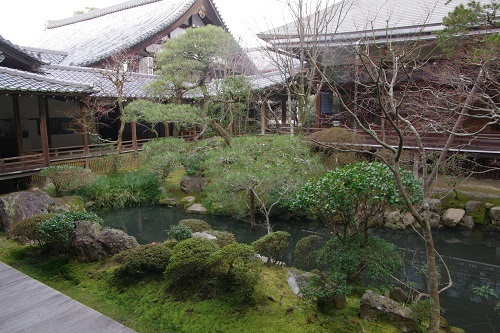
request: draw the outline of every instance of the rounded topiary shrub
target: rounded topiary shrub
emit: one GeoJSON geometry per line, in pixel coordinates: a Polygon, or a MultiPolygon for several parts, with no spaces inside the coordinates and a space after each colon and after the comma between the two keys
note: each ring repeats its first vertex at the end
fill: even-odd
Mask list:
{"type": "Polygon", "coordinates": [[[217,238],[215,242],[222,248],[223,247],[227,246],[227,245],[235,243],[236,241],[235,235],[233,233],[226,231],[222,231],[215,230],[208,232],[217,238]]]}
{"type": "Polygon", "coordinates": [[[167,232],[168,237],[172,239],[174,239],[178,241],[182,241],[191,238],[192,231],[188,226],[178,224],[180,225],[175,225],[170,227],[170,228],[167,232]]]}
{"type": "Polygon", "coordinates": [[[278,261],[283,261],[284,257],[284,253],[285,249],[289,246],[291,236],[288,232],[282,231],[276,231],[268,234],[264,236],[252,243],[252,245],[257,252],[258,253],[267,257],[269,263],[275,263],[278,261]]]}
{"type": "Polygon", "coordinates": [[[170,289],[190,289],[194,288],[198,290],[202,286],[207,286],[215,281],[213,278],[216,271],[211,263],[208,257],[220,249],[216,243],[210,240],[198,238],[191,238],[180,242],[173,248],[169,263],[166,268],[165,273],[165,277],[167,285],[170,289]]]}
{"type": "Polygon", "coordinates": [[[38,215],[24,219],[15,224],[10,231],[10,235],[13,237],[19,237],[25,242],[31,245],[36,244],[41,245],[39,230],[40,225],[49,219],[53,218],[56,214],[41,214],[43,215],[38,215]]]}
{"type": "Polygon", "coordinates": [[[179,222],[179,225],[183,225],[188,227],[190,228],[192,232],[202,232],[211,230],[211,226],[206,222],[202,220],[196,219],[184,219],[179,222]]]}
{"type": "Polygon", "coordinates": [[[316,260],[318,252],[325,243],[325,240],[321,236],[317,235],[309,235],[299,240],[296,244],[294,252],[294,266],[300,268],[309,270],[315,267],[316,260]]]}
{"type": "Polygon", "coordinates": [[[149,244],[126,250],[114,256],[114,259],[118,262],[122,264],[121,268],[119,269],[119,273],[124,274],[128,274],[136,276],[151,273],[160,273],[164,271],[169,262],[172,252],[172,250],[168,244],[162,243],[156,244],[149,244]]]}

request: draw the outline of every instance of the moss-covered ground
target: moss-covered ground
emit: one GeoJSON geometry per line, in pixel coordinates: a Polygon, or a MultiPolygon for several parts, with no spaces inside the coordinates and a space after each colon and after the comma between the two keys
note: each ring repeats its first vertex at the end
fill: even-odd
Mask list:
{"type": "Polygon", "coordinates": [[[36,248],[21,245],[0,235],[0,260],[30,276],[120,322],[139,332],[284,332],[288,333],[301,332],[399,332],[388,324],[375,323],[363,320],[358,317],[359,307],[359,298],[353,297],[348,299],[348,309],[336,310],[329,314],[322,314],[317,311],[314,305],[294,295],[288,286],[286,280],[286,267],[263,267],[257,287],[255,301],[249,305],[234,305],[230,299],[221,296],[210,299],[200,299],[195,297],[187,299],[176,299],[165,292],[162,276],[150,276],[141,280],[129,280],[117,279],[115,272],[117,264],[110,260],[93,263],[79,263],[71,261],[67,255],[51,256],[42,255],[36,248]]]}

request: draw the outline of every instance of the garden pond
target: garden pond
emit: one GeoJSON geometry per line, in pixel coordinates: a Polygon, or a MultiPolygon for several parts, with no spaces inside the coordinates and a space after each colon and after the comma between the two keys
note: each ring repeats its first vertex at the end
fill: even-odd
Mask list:
{"type": "MultiPolygon", "coordinates": [[[[434,237],[436,248],[447,264],[453,278],[453,286],[442,294],[441,301],[444,316],[451,325],[460,327],[471,333],[494,332],[500,329],[500,310],[493,311],[498,299],[485,301],[472,292],[472,288],[485,285],[495,290],[498,296],[500,292],[500,233],[480,230],[468,231],[455,229],[435,231],[434,237]]],[[[252,232],[247,222],[228,217],[192,215],[180,209],[154,206],[127,208],[100,212],[99,215],[104,219],[106,226],[123,230],[136,238],[140,244],[164,241],[167,237],[166,230],[183,219],[202,219],[210,224],[214,230],[222,230],[231,232],[235,235],[238,242],[250,243],[266,234],[266,228],[258,227],[252,232]]],[[[425,284],[422,275],[422,264],[425,260],[424,253],[425,249],[423,240],[413,231],[398,231],[378,229],[374,233],[395,244],[404,255],[406,271],[419,289],[423,289],[425,284]]],[[[288,231],[292,236],[291,245],[284,262],[293,263],[293,250],[297,241],[311,234],[329,236],[329,231],[324,225],[316,221],[285,220],[273,219],[272,223],[274,231],[288,231]]]]}

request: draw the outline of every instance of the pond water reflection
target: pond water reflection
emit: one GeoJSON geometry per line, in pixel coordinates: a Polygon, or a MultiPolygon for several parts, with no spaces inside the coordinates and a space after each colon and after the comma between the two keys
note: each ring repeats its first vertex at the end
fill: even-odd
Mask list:
{"type": "MultiPolygon", "coordinates": [[[[435,247],[443,257],[449,268],[453,279],[453,287],[447,290],[441,297],[442,307],[445,311],[444,316],[450,324],[463,328],[468,332],[494,332],[500,330],[500,313],[493,311],[496,301],[484,302],[472,292],[472,288],[485,285],[496,290],[497,295],[500,294],[500,240],[498,232],[480,231],[441,230],[434,233],[435,247]]],[[[107,226],[123,230],[135,237],[140,244],[163,241],[167,238],[166,230],[183,219],[192,218],[202,219],[209,223],[213,229],[233,232],[238,242],[250,243],[266,234],[265,228],[258,228],[252,232],[248,223],[228,217],[189,215],[180,209],[152,206],[154,207],[136,207],[103,212],[99,213],[107,226]]],[[[392,231],[379,229],[375,231],[376,234],[394,243],[405,256],[407,272],[419,288],[423,288],[425,283],[421,274],[421,263],[425,261],[423,240],[413,231],[392,231]]],[[[293,248],[298,240],[313,233],[329,237],[328,229],[318,222],[294,220],[272,220],[273,230],[288,231],[292,236],[291,245],[285,261],[289,263],[293,262],[293,248]]]]}

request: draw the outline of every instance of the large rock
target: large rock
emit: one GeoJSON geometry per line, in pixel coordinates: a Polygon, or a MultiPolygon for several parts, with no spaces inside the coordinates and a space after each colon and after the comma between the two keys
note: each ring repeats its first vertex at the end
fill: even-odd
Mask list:
{"type": "Polygon", "coordinates": [[[408,295],[403,289],[399,287],[395,287],[395,288],[391,290],[389,294],[389,298],[397,302],[403,303],[407,303],[409,299],[408,295]]]}
{"type": "Polygon", "coordinates": [[[468,201],[465,206],[465,210],[468,215],[484,212],[486,209],[485,205],[480,201],[468,201]]]}
{"type": "Polygon", "coordinates": [[[186,177],[183,177],[180,183],[181,189],[184,193],[188,194],[192,194],[201,193],[203,189],[206,185],[206,179],[202,177],[184,176],[186,177]]]}
{"type": "Polygon", "coordinates": [[[390,323],[405,333],[412,332],[417,332],[419,328],[417,323],[413,318],[411,311],[391,299],[378,294],[370,290],[367,290],[362,297],[360,301],[360,317],[364,319],[367,318],[371,320],[391,322],[390,323]]]}
{"type": "Polygon", "coordinates": [[[300,272],[295,269],[292,269],[288,271],[287,278],[287,282],[290,287],[291,288],[295,295],[302,297],[302,294],[301,289],[303,289],[307,287],[309,283],[309,280],[312,275],[312,273],[308,272],[300,272]]]}
{"type": "Polygon", "coordinates": [[[473,217],[468,215],[465,215],[461,220],[459,223],[459,226],[461,226],[469,230],[470,230],[474,229],[475,225],[473,217]]]}
{"type": "Polygon", "coordinates": [[[429,222],[431,228],[436,229],[440,227],[441,218],[439,214],[429,211],[430,212],[425,212],[423,213],[423,217],[427,218],[427,219],[429,222]]]}
{"type": "Polygon", "coordinates": [[[0,226],[8,235],[12,226],[16,223],[26,218],[38,215],[49,213],[51,208],[55,203],[53,199],[43,191],[37,190],[33,191],[25,191],[12,193],[0,196],[0,226]]]}
{"type": "Polygon", "coordinates": [[[206,208],[202,205],[200,204],[193,204],[193,205],[187,208],[186,211],[186,212],[196,214],[206,214],[207,212],[206,208]]]}
{"type": "Polygon", "coordinates": [[[461,209],[451,208],[447,210],[446,211],[442,217],[442,221],[445,226],[451,228],[455,227],[461,220],[464,216],[465,214],[465,210],[461,209]]]}
{"type": "Polygon", "coordinates": [[[440,211],[442,207],[442,203],[441,199],[438,199],[432,198],[427,201],[426,202],[426,203],[431,211],[440,211]]]}
{"type": "Polygon", "coordinates": [[[492,207],[489,212],[490,220],[491,218],[491,223],[494,225],[500,225],[500,206],[495,206],[497,207],[492,207]]]}
{"type": "Polygon", "coordinates": [[[135,238],[135,237],[127,235],[124,231],[115,229],[104,229],[99,224],[88,221],[77,221],[76,223],[75,236],[72,243],[72,250],[76,256],[77,260],[86,262],[91,261],[98,261],[108,256],[116,254],[126,249],[138,247],[139,245],[135,238]]]}

